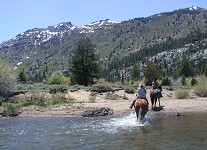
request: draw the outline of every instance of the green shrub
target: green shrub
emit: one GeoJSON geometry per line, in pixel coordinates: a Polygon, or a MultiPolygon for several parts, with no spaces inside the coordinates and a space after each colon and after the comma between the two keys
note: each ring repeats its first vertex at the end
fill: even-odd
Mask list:
{"type": "Polygon", "coordinates": [[[129,99],[125,94],[124,92],[124,96],[121,97],[125,100],[128,100],[129,99]]]}
{"type": "Polygon", "coordinates": [[[66,93],[58,92],[54,94],[52,94],[52,104],[56,104],[67,103],[73,103],[75,99],[70,97],[66,97],[66,93]]]}
{"type": "Polygon", "coordinates": [[[60,85],[56,85],[52,87],[51,87],[49,91],[50,94],[54,94],[58,92],[65,93],[67,93],[68,90],[66,86],[60,85]]]}
{"type": "Polygon", "coordinates": [[[107,93],[107,96],[106,94],[105,99],[112,100],[116,100],[120,99],[120,96],[116,94],[112,93],[107,93]]]}
{"type": "Polygon", "coordinates": [[[136,93],[135,92],[135,88],[131,86],[125,88],[125,93],[132,94],[136,93]]]}
{"type": "Polygon", "coordinates": [[[47,84],[58,84],[58,85],[62,84],[67,85],[65,84],[70,84],[70,78],[64,76],[64,74],[60,71],[56,71],[52,73],[45,82],[47,84]]]}
{"type": "Polygon", "coordinates": [[[43,107],[56,104],[67,103],[73,103],[75,99],[70,97],[71,96],[67,96],[66,93],[58,92],[53,93],[52,95],[48,93],[44,92],[38,92],[35,91],[28,93],[24,95],[21,99],[21,102],[22,106],[28,106],[32,105],[43,106],[45,106],[43,107]]]}
{"type": "Polygon", "coordinates": [[[198,81],[196,85],[194,87],[194,93],[199,96],[202,97],[207,97],[207,78],[203,76],[202,76],[197,79],[198,81]]]}
{"type": "Polygon", "coordinates": [[[45,105],[46,101],[47,101],[46,98],[46,93],[42,92],[33,92],[33,94],[31,96],[31,102],[38,105],[45,105]]]}
{"type": "Polygon", "coordinates": [[[29,84],[23,84],[19,83],[19,85],[18,83],[15,89],[18,90],[49,90],[50,88],[56,86],[54,85],[50,85],[42,83],[37,83],[31,84],[27,83],[29,84]]]}
{"type": "Polygon", "coordinates": [[[110,86],[106,84],[94,84],[96,85],[92,85],[90,88],[90,91],[99,93],[112,91],[112,90],[111,86],[110,86]]]}
{"type": "Polygon", "coordinates": [[[11,91],[14,87],[15,83],[12,70],[11,69],[9,66],[10,65],[5,62],[0,58],[0,96],[4,96],[5,97],[9,95],[11,91]]]}
{"type": "Polygon", "coordinates": [[[193,87],[196,83],[197,85],[197,80],[194,78],[192,78],[191,83],[191,84],[193,87]]]}
{"type": "Polygon", "coordinates": [[[69,90],[72,89],[81,89],[86,90],[90,89],[90,87],[81,85],[74,84],[76,85],[69,86],[69,90]]]}
{"type": "Polygon", "coordinates": [[[2,113],[2,116],[15,116],[19,115],[19,111],[21,107],[21,105],[17,103],[7,103],[5,106],[5,108],[2,113]]]}
{"type": "Polygon", "coordinates": [[[171,81],[167,76],[166,78],[162,78],[164,79],[162,80],[161,85],[166,86],[170,86],[171,85],[171,81]]]}
{"type": "Polygon", "coordinates": [[[181,85],[187,85],[186,79],[187,78],[183,75],[181,79],[181,85]]]}
{"type": "Polygon", "coordinates": [[[106,79],[101,78],[97,81],[97,84],[106,85],[110,84],[105,80],[106,79]]]}
{"type": "Polygon", "coordinates": [[[0,104],[2,104],[5,100],[5,98],[1,96],[0,97],[0,104]]]}
{"type": "Polygon", "coordinates": [[[22,98],[21,102],[23,106],[35,105],[42,106],[46,106],[47,102],[50,101],[50,97],[48,93],[44,92],[32,91],[34,92],[30,92],[24,95],[22,98]]]}
{"type": "Polygon", "coordinates": [[[175,93],[176,98],[179,99],[185,99],[189,97],[189,91],[185,89],[179,89],[181,90],[177,90],[175,93]]]}
{"type": "Polygon", "coordinates": [[[89,95],[89,102],[91,103],[95,103],[96,101],[96,99],[97,93],[93,92],[89,95]]]}
{"type": "Polygon", "coordinates": [[[66,94],[61,92],[57,92],[53,94],[52,95],[52,100],[53,104],[63,103],[67,101],[66,94]]]}

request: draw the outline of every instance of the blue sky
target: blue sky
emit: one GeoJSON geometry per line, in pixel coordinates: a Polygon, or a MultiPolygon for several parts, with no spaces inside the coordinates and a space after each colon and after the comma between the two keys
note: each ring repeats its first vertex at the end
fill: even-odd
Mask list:
{"type": "Polygon", "coordinates": [[[63,22],[72,22],[73,25],[79,26],[88,24],[95,21],[106,19],[110,19],[119,22],[135,18],[141,17],[145,17],[163,12],[168,12],[179,9],[195,6],[207,8],[207,0],[0,0],[0,14],[1,18],[0,31],[0,43],[8,40],[14,37],[18,34],[23,32],[29,29],[36,28],[43,28],[63,22]]]}

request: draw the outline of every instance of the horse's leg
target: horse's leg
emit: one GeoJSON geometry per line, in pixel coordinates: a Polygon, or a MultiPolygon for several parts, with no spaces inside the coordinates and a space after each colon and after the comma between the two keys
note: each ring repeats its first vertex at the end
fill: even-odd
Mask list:
{"type": "Polygon", "coordinates": [[[136,108],[135,110],[136,112],[137,122],[139,122],[139,108],[136,108]]]}
{"type": "Polygon", "coordinates": [[[142,115],[143,117],[143,113],[142,108],[139,109],[138,118],[138,124],[139,126],[143,118],[142,115]]]}
{"type": "Polygon", "coordinates": [[[154,107],[156,107],[157,97],[154,99],[154,107]]]}
{"type": "Polygon", "coordinates": [[[151,109],[153,109],[154,101],[154,96],[152,94],[151,99],[151,109]]]}
{"type": "Polygon", "coordinates": [[[159,107],[161,106],[160,103],[160,96],[159,99],[158,97],[159,107]]]}
{"type": "Polygon", "coordinates": [[[160,104],[161,92],[159,92],[158,98],[159,104],[159,108],[161,105],[160,104]]]}
{"type": "Polygon", "coordinates": [[[147,106],[143,106],[143,119],[145,116],[148,111],[148,104],[147,106]]]}

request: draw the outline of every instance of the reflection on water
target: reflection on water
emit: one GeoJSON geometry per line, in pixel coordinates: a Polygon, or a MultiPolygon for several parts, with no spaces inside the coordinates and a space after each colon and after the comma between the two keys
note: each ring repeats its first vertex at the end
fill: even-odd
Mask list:
{"type": "Polygon", "coordinates": [[[207,147],[207,121],[206,119],[207,113],[199,114],[191,114],[178,117],[172,116],[156,118],[153,119],[147,115],[143,124],[139,127],[136,121],[134,112],[125,116],[115,117],[114,116],[108,117],[87,118],[77,117],[79,118],[56,117],[44,117],[4,118],[0,118],[0,149],[9,149],[7,150],[16,149],[44,149],[49,150],[54,149],[56,150],[73,149],[77,150],[82,149],[86,150],[97,149],[129,149],[134,150],[141,149],[151,149],[155,150],[162,149],[203,149],[207,147]]]}

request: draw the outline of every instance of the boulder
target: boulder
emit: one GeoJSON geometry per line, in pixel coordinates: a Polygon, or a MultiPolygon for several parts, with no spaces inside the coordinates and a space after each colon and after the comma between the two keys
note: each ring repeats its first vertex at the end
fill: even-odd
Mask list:
{"type": "Polygon", "coordinates": [[[15,117],[20,115],[22,113],[19,111],[10,111],[12,112],[6,111],[2,111],[4,112],[0,113],[1,116],[4,117],[15,117]]]}
{"type": "Polygon", "coordinates": [[[114,113],[113,110],[113,109],[105,107],[100,107],[102,108],[91,108],[84,111],[81,115],[81,116],[86,117],[90,117],[103,116],[112,115],[114,113]]]}

